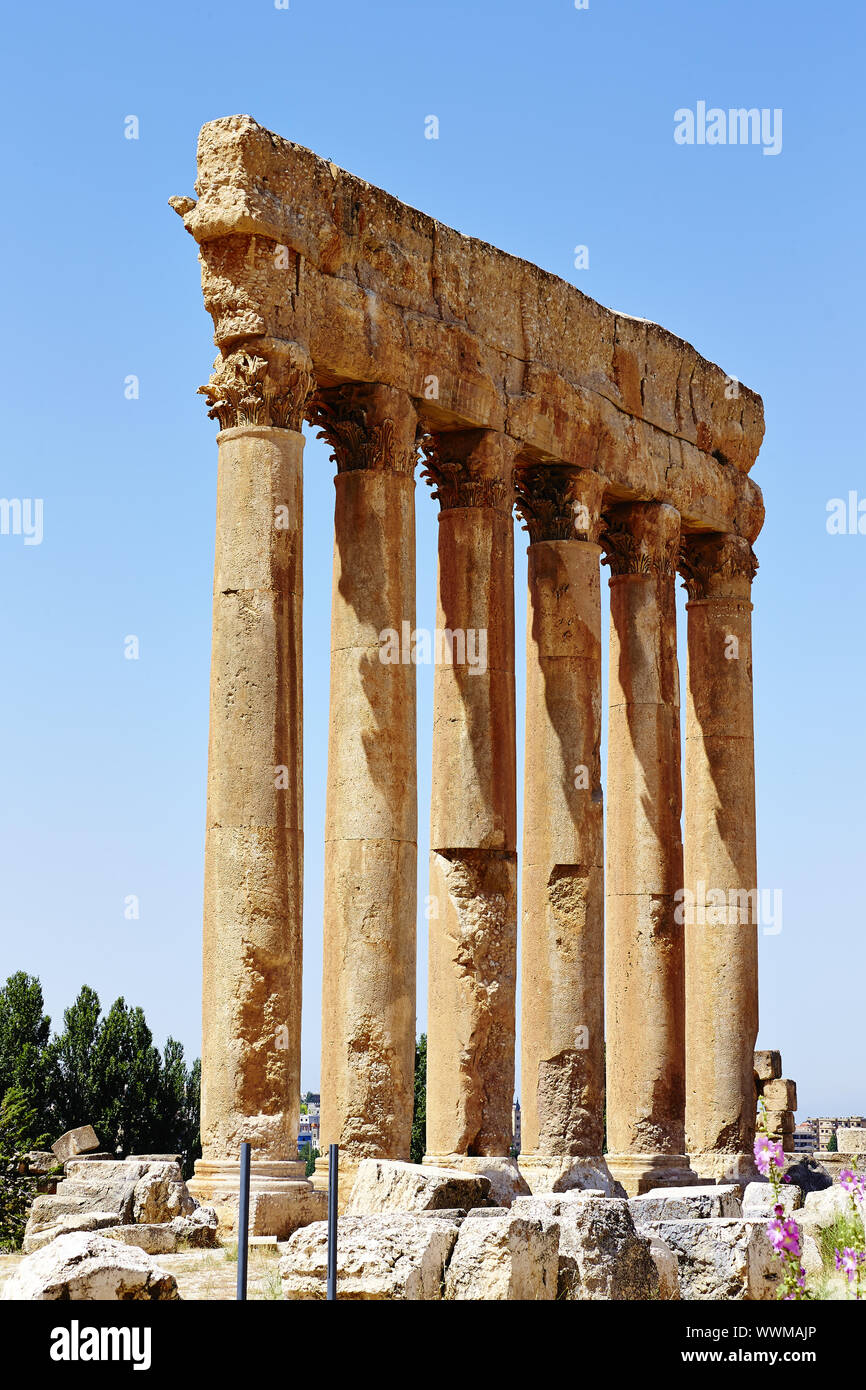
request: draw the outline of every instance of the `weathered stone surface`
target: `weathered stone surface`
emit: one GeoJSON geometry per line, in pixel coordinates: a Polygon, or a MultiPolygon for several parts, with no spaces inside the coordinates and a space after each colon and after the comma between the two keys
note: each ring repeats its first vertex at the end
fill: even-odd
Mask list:
{"type": "Polygon", "coordinates": [[[347,1208],[347,1216],[389,1212],[417,1212],[458,1207],[465,1210],[488,1204],[491,1186],[489,1178],[455,1169],[448,1169],[397,1161],[366,1159],[361,1161],[347,1208]]]}
{"type": "MultiPolygon", "coordinates": [[[[742,1217],[749,1219],[770,1219],[773,1215],[776,1202],[771,1184],[767,1182],[754,1182],[747,1185],[744,1192],[742,1206],[742,1217]]],[[[795,1183],[785,1183],[782,1187],[779,1200],[787,1216],[804,1206],[804,1193],[795,1183]]],[[[718,1214],[735,1215],[731,1212],[718,1214]]]]}
{"type": "Polygon", "coordinates": [[[780,1050],[758,1050],[753,1053],[755,1077],[762,1086],[766,1083],[781,1077],[782,1062],[780,1050]]]}
{"type": "Polygon", "coordinates": [[[602,1155],[604,1120],[604,872],[601,755],[601,612],[598,532],[601,490],[597,477],[575,468],[555,470],[526,466],[517,469],[517,506],[531,538],[527,556],[526,704],[522,886],[522,1019],[521,1026],[522,1170],[534,1191],[588,1181],[584,1172],[569,1170],[568,1159],[604,1170],[602,1155]]]}
{"type": "Polygon", "coordinates": [[[717,1217],[738,1217],[744,1214],[741,1205],[744,1190],[737,1184],[720,1185],[699,1185],[691,1187],[659,1188],[630,1199],[629,1206],[636,1225],[643,1225],[662,1220],[695,1219],[705,1219],[717,1217]]]}
{"type": "Polygon", "coordinates": [[[828,1227],[841,1217],[847,1217],[853,1215],[851,1196],[835,1183],[829,1188],[807,1193],[802,1211],[797,1214],[798,1223],[805,1229],[813,1231],[828,1227]]]}
{"type": "Polygon", "coordinates": [[[61,1236],[75,1232],[103,1230],[118,1225],[119,1217],[115,1212],[86,1211],[76,1214],[56,1215],[56,1220],[47,1226],[29,1221],[23,1238],[22,1249],[25,1255],[33,1253],[61,1236]]]}
{"type": "Polygon", "coordinates": [[[152,1255],[175,1253],[187,1249],[217,1248],[219,1244],[217,1232],[218,1226],[216,1214],[212,1209],[199,1207],[189,1215],[178,1216],[166,1223],[150,1223],[113,1226],[106,1234],[108,1238],[118,1240],[125,1244],[139,1247],[152,1255]]]}
{"type": "Polygon", "coordinates": [[[446,1272],[444,1297],[449,1300],[516,1300],[551,1301],[557,1296],[558,1235],[555,1226],[506,1212],[496,1221],[467,1221],[462,1224],[454,1251],[446,1272]]]}
{"type": "Polygon", "coordinates": [[[1,1296],[5,1300],[47,1301],[52,1300],[89,1301],[176,1300],[178,1296],[175,1277],[163,1270],[143,1251],[91,1233],[61,1235],[44,1248],[26,1257],[4,1287],[1,1296]]]}
{"type": "Polygon", "coordinates": [[[705,1181],[750,1180],[754,1173],[753,1148],[756,1116],[754,1047],[758,1021],[758,930],[754,896],[757,891],[751,590],[757,562],[743,534],[710,537],[685,536],[680,566],[689,593],[685,727],[685,813],[683,827],[685,904],[691,906],[685,922],[686,1106],[686,1141],[692,1169],[705,1181]],[[710,890],[725,903],[710,926],[705,899],[710,890]],[[719,653],[732,652],[736,643],[737,659],[719,659],[719,653]]]}
{"type": "Polygon", "coordinates": [[[564,1202],[559,1213],[558,1297],[573,1300],[617,1300],[650,1299],[658,1296],[659,1276],[647,1239],[637,1232],[626,1199],[584,1198],[564,1202]]]}
{"type": "Polygon", "coordinates": [[[681,1297],[685,1300],[763,1300],[776,1298],[782,1266],[766,1235],[766,1222],[732,1218],[715,1218],[707,1220],[660,1221],[648,1229],[670,1247],[677,1255],[681,1297]]]}
{"type": "Polygon", "coordinates": [[[821,1279],[825,1272],[823,1259],[816,1239],[809,1233],[801,1232],[801,1265],[805,1273],[808,1287],[810,1283],[821,1279]]]}
{"type": "Polygon", "coordinates": [[[84,1125],[66,1132],[52,1145],[52,1151],[59,1162],[63,1162],[78,1155],[92,1151],[99,1150],[99,1141],[91,1125],[84,1125]]]}
{"type": "Polygon", "coordinates": [[[61,1160],[51,1151],[30,1151],[22,1156],[19,1166],[19,1170],[22,1174],[41,1175],[58,1170],[61,1166],[61,1160]]]}
{"type": "Polygon", "coordinates": [[[775,1078],[764,1083],[761,1094],[768,1111],[797,1111],[797,1093],[796,1082],[789,1079],[775,1078]]]}
{"type": "Polygon", "coordinates": [[[133,1218],[136,1223],[152,1223],[167,1222],[178,1216],[191,1214],[195,1209],[195,1201],[190,1195],[183,1180],[179,1166],[173,1162],[159,1162],[149,1164],[146,1173],[136,1182],[133,1199],[133,1218]]]}
{"type": "Polygon", "coordinates": [[[602,541],[610,571],[610,620],[605,945],[608,1168],[630,1196],[681,1179],[690,1172],[685,1150],[685,1036],[683,926],[674,895],[683,883],[682,857],[679,680],[677,658],[675,586],[682,520],[670,504],[647,502],[613,506],[606,513],[602,541]]]}
{"type": "Polygon", "coordinates": [[[655,1265],[658,1278],[658,1299],[663,1300],[679,1300],[680,1290],[677,1256],[671,1247],[657,1236],[650,1236],[649,1241],[649,1251],[655,1265]]]}
{"type": "Polygon", "coordinates": [[[81,1159],[70,1160],[66,1165],[67,1177],[59,1183],[55,1194],[38,1196],[32,1205],[24,1237],[25,1251],[37,1249],[71,1230],[95,1230],[106,1226],[151,1225],[170,1222],[175,1218],[189,1218],[193,1227],[216,1225],[216,1216],[211,1210],[198,1208],[188,1191],[177,1162],[131,1158],[126,1160],[97,1162],[81,1159]]]}
{"type": "MultiPolygon", "coordinates": [[[[204,294],[220,345],[261,335],[308,341],[317,372],[326,380],[378,380],[420,396],[429,373],[438,377],[437,411],[464,428],[498,426],[508,414],[510,428],[534,454],[566,460],[586,458],[593,435],[602,461],[619,485],[639,483],[637,495],[652,496],[671,461],[686,452],[691,469],[670,468],[669,500],[696,525],[719,529],[723,514],[755,509],[757,488],[742,489],[764,431],[760,399],[740,384],[736,400],[725,399],[726,377],[685,343],[653,324],[611,313],[556,277],[446,227],[240,115],[204,125],[199,138],[199,201],[175,200],[174,205],[202,249],[204,294]],[[286,294],[286,269],[275,269],[274,241],[289,248],[294,292],[286,294]],[[363,222],[351,209],[364,208],[363,222]]],[[[743,535],[750,523],[738,517],[743,535]]]]}
{"type": "Polygon", "coordinates": [[[603,1157],[599,1159],[583,1159],[575,1157],[563,1157],[525,1156],[522,1152],[519,1158],[520,1172],[526,1180],[533,1194],[564,1193],[574,1190],[584,1192],[590,1195],[624,1197],[624,1189],[615,1182],[603,1157]]]}
{"type": "MultiPolygon", "coordinates": [[[[338,1240],[338,1297],[342,1300],[435,1300],[441,1298],[444,1269],[461,1228],[457,1223],[415,1215],[379,1215],[373,1216],[348,1216],[340,1218],[338,1240]]],[[[280,1263],[283,1296],[288,1299],[324,1299],[326,1295],[327,1252],[327,1223],[317,1221],[292,1235],[280,1263]]]]}
{"type": "Polygon", "coordinates": [[[837,1142],[839,1152],[847,1154],[866,1154],[866,1128],[840,1127],[837,1131],[837,1142]]]}

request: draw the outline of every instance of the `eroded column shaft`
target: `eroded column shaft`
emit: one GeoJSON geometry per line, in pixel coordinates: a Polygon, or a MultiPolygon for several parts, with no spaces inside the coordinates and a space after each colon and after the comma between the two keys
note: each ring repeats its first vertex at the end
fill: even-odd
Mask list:
{"type": "Polygon", "coordinates": [[[295,1161],[297,1155],[302,959],[302,675],[301,652],[302,562],[302,435],[292,431],[247,427],[224,430],[220,436],[213,630],[205,876],[202,1074],[202,1141],[204,1159],[237,1158],[242,1139],[251,1141],[255,1156],[295,1161]],[[277,507],[284,507],[285,528],[276,528],[277,507]]]}
{"type": "Polygon", "coordinates": [[[551,1182],[562,1181],[570,1158],[600,1159],[604,1147],[604,997],[603,810],[600,761],[601,713],[601,629],[598,515],[601,480],[569,469],[523,470],[517,499],[529,530],[526,699],[521,950],[521,1041],[522,1163],[561,1160],[551,1182]],[[554,504],[545,511],[540,498],[554,504]]]}
{"type": "Polygon", "coordinates": [[[611,569],[610,709],[608,743],[607,911],[606,936],[607,1006],[607,1121],[611,1171],[631,1190],[667,1180],[684,1167],[684,1004],[683,931],[676,918],[676,894],[682,885],[679,687],[676,646],[675,575],[680,517],[666,504],[642,503],[616,507],[610,514],[604,541],[611,569]]]}
{"type": "Polygon", "coordinates": [[[348,1164],[365,1157],[404,1159],[409,1157],[414,1088],[417,830],[415,669],[403,634],[415,624],[414,413],[407,398],[384,388],[348,389],[322,395],[318,418],[337,460],[332,608],[330,712],[326,811],[321,1144],[338,1143],[348,1164]]]}
{"type": "Polygon", "coordinates": [[[753,1053],[758,1028],[757,937],[757,888],[750,588],[757,565],[748,542],[738,537],[689,538],[683,549],[683,569],[688,590],[688,664],[685,754],[685,875],[687,1142],[693,1165],[702,1175],[720,1177],[741,1174],[750,1168],[755,1121],[753,1053]]]}
{"type": "Polygon", "coordinates": [[[427,471],[440,502],[434,703],[431,826],[427,1114],[427,1156],[506,1156],[510,1152],[514,1070],[516,963],[516,830],[513,556],[510,483],[505,476],[510,453],[499,435],[473,432],[465,436],[438,436],[428,452],[427,471]]]}

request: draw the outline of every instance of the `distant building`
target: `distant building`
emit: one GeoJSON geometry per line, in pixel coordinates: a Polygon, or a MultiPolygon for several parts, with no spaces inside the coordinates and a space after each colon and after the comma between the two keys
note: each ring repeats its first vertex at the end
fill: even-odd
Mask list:
{"type": "Polygon", "coordinates": [[[797,1129],[810,1126],[817,1137],[815,1148],[826,1151],[830,1142],[835,1136],[839,1127],[866,1127],[866,1117],[860,1116],[852,1116],[848,1117],[831,1117],[809,1118],[797,1129]]]}
{"type": "Polygon", "coordinates": [[[810,1153],[819,1147],[817,1132],[813,1122],[806,1121],[794,1127],[794,1153],[810,1153]]]}

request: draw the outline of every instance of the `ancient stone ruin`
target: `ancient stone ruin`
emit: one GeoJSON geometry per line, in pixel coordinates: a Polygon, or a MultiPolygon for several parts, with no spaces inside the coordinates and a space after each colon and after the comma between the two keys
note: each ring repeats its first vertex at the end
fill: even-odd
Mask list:
{"type": "Polygon", "coordinates": [[[253,1143],[253,1182],[268,1230],[283,1235],[309,1220],[316,1203],[297,1160],[302,944],[302,422],[310,421],[328,441],[336,468],[327,805],[321,1143],[340,1143],[343,1190],[362,1159],[408,1159],[413,1099],[416,931],[415,476],[417,463],[439,507],[437,630],[447,635],[435,671],[428,1050],[427,1162],[486,1175],[501,1199],[578,1187],[636,1195],[664,1185],[749,1177],[755,1118],[753,1055],[757,1026],[757,943],[750,594],[764,504],[750,474],[764,433],[761,399],[658,325],[609,311],[549,273],[448,228],[241,115],[206,124],[199,139],[197,197],[171,200],[198,245],[205,299],[220,355],[203,394],[220,429],[204,919],[202,1156],[190,1191],[230,1215],[242,1139],[253,1143]],[[514,1079],[518,861],[516,755],[513,507],[528,530],[525,749],[521,874],[523,1147],[519,1170],[509,1156],[514,1079]],[[606,844],[602,816],[601,563],[611,569],[606,844]],[[681,771],[675,584],[679,572],[689,593],[684,766],[681,771]]]}

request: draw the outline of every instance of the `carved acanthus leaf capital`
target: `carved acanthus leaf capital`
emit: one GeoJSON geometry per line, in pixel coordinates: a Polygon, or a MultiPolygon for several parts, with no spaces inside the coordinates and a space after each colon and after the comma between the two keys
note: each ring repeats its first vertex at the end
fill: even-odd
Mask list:
{"type": "Polygon", "coordinates": [[[422,435],[419,442],[424,459],[421,476],[430,486],[432,499],[439,502],[441,511],[483,506],[510,513],[511,499],[511,485],[501,471],[485,469],[485,454],[492,455],[495,464],[498,460],[491,450],[485,450],[486,432],[473,432],[471,436],[430,433],[422,435]]]}
{"type": "Polygon", "coordinates": [[[674,508],[664,503],[644,502],[624,504],[610,509],[605,517],[600,541],[604,549],[603,563],[609,565],[612,578],[629,575],[671,578],[675,575],[679,548],[679,515],[674,508]]]}
{"type": "Polygon", "coordinates": [[[300,349],[289,348],[281,351],[275,350],[266,357],[251,349],[238,349],[218,358],[209,382],[197,389],[207,400],[209,417],[217,420],[221,429],[247,425],[258,425],[300,431],[310,398],[315,388],[310,361],[300,349]]]}
{"type": "Polygon", "coordinates": [[[747,539],[733,534],[693,534],[683,538],[679,559],[679,569],[690,601],[715,597],[746,597],[758,568],[758,561],[747,539]]]}
{"type": "Polygon", "coordinates": [[[401,393],[380,387],[346,386],[316,393],[312,398],[310,416],[312,423],[318,426],[318,437],[325,439],[332,451],[331,458],[340,473],[363,470],[382,470],[412,476],[417,458],[414,417],[410,401],[401,399],[401,393]],[[393,410],[388,411],[389,397],[393,397],[393,410]]]}
{"type": "Polygon", "coordinates": [[[530,542],[568,540],[598,541],[601,523],[600,512],[604,483],[598,475],[564,464],[538,465],[523,464],[514,469],[515,507],[530,536],[530,542]]]}

